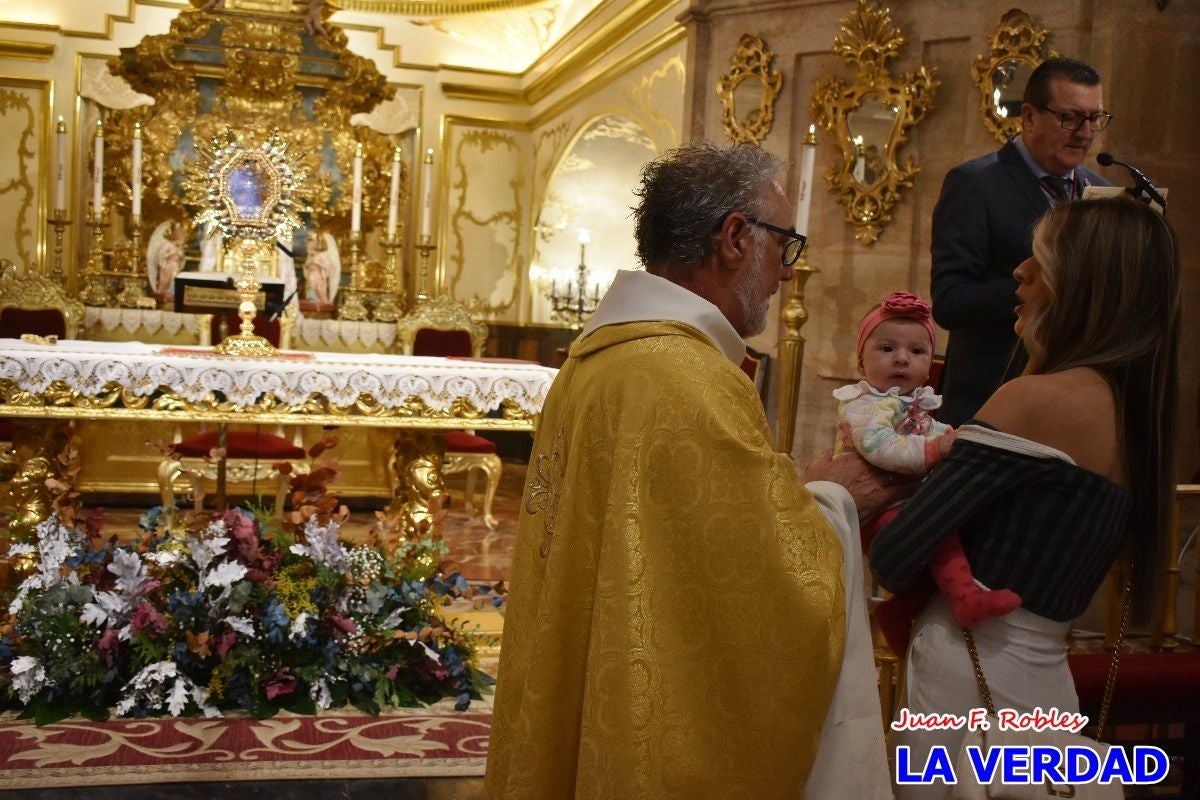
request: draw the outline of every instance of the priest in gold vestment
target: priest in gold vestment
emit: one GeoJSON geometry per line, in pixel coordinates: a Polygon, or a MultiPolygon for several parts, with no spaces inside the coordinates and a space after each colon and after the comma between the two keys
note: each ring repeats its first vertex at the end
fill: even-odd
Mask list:
{"type": "Polygon", "coordinates": [[[746,351],[742,338],[764,330],[770,297],[789,276],[801,243],[787,233],[792,210],[777,181],[779,163],[758,148],[684,147],[645,167],[637,218],[638,253],[647,270],[621,272],[575,344],[545,403],[528,472],[507,609],[485,786],[492,800],[592,798],[713,798],[890,797],[878,704],[861,600],[861,570],[857,543],[857,520],[849,493],[829,484],[804,486],[788,456],[774,452],[760,397],[739,366],[746,351]]]}

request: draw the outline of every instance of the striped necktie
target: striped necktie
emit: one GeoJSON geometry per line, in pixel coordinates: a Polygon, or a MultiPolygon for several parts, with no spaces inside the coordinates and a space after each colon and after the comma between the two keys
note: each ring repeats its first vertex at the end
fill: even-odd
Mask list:
{"type": "Polygon", "coordinates": [[[1062,178],[1049,175],[1043,175],[1039,180],[1043,188],[1058,202],[1069,200],[1073,199],[1073,180],[1070,178],[1062,178]]]}

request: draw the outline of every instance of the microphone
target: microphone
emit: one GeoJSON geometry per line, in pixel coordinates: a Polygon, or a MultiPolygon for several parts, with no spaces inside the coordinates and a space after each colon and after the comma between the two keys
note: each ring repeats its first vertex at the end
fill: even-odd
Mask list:
{"type": "Polygon", "coordinates": [[[1167,205],[1166,200],[1146,176],[1134,166],[1117,160],[1109,152],[1102,152],[1097,155],[1097,162],[1103,166],[1110,166],[1114,164],[1125,167],[1135,181],[1135,189],[1134,194],[1144,193],[1161,207],[1165,215],[1167,205]]]}
{"type": "Polygon", "coordinates": [[[297,294],[298,290],[298,285],[286,298],[282,300],[278,306],[273,308],[268,318],[268,321],[274,321],[282,312],[297,294]]]}

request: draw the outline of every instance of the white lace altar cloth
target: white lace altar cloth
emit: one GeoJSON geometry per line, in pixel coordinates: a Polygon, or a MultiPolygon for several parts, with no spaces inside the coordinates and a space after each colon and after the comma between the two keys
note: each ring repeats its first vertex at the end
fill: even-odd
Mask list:
{"type": "Polygon", "coordinates": [[[370,321],[356,321],[336,319],[312,319],[301,316],[297,318],[292,330],[292,345],[295,349],[324,351],[336,349],[342,349],[360,352],[377,352],[392,350],[397,332],[396,324],[370,321]]]}
{"type": "Polygon", "coordinates": [[[95,398],[114,382],[141,398],[167,388],[189,402],[198,402],[214,391],[238,407],[250,407],[267,392],[286,405],[299,405],[319,396],[340,407],[349,407],[365,393],[385,408],[396,408],[415,396],[435,412],[445,412],[460,398],[484,413],[497,408],[508,399],[530,415],[539,412],[557,370],[532,363],[366,354],[313,353],[311,358],[302,357],[249,358],[214,355],[200,348],[171,348],[134,342],[97,342],[61,339],[56,345],[41,345],[13,339],[0,339],[0,380],[11,380],[23,391],[41,395],[53,381],[63,381],[73,392],[95,398]]]}
{"type": "Polygon", "coordinates": [[[97,307],[87,306],[84,313],[84,331],[101,330],[110,334],[118,329],[129,334],[137,334],[144,332],[152,337],[162,332],[174,336],[178,335],[181,330],[191,334],[194,342],[199,332],[197,315],[189,313],[183,313],[154,309],[97,307]]]}

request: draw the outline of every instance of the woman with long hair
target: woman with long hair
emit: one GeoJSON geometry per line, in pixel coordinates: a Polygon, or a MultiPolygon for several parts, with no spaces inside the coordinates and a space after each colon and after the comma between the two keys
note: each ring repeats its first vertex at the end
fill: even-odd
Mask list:
{"type": "MultiPolygon", "coordinates": [[[[1180,320],[1180,267],[1175,236],[1161,215],[1131,197],[1063,203],[1044,215],[1034,233],[1033,256],[1017,267],[1017,333],[1030,357],[1025,374],[1001,386],[960,433],[949,455],[933,470],[898,518],[875,537],[869,559],[878,581],[890,591],[904,591],[923,575],[936,544],[957,528],[976,579],[985,587],[1010,589],[1022,597],[1022,606],[1008,615],[980,623],[972,633],[996,709],[1078,711],[1078,700],[1067,664],[1065,637],[1071,622],[1084,611],[1119,555],[1132,554],[1132,607],[1144,616],[1154,601],[1152,576],[1165,564],[1166,527],[1174,489],[1174,448],[1180,320]]],[[[935,597],[916,619],[907,657],[906,696],[901,705],[911,714],[961,714],[983,705],[963,634],[940,595],[935,597]]],[[[892,744],[910,746],[910,765],[922,769],[934,744],[945,746],[951,761],[956,757],[965,731],[898,730],[892,744]]],[[[946,797],[951,788],[939,783],[932,786],[897,786],[898,798],[946,797]]]]}

